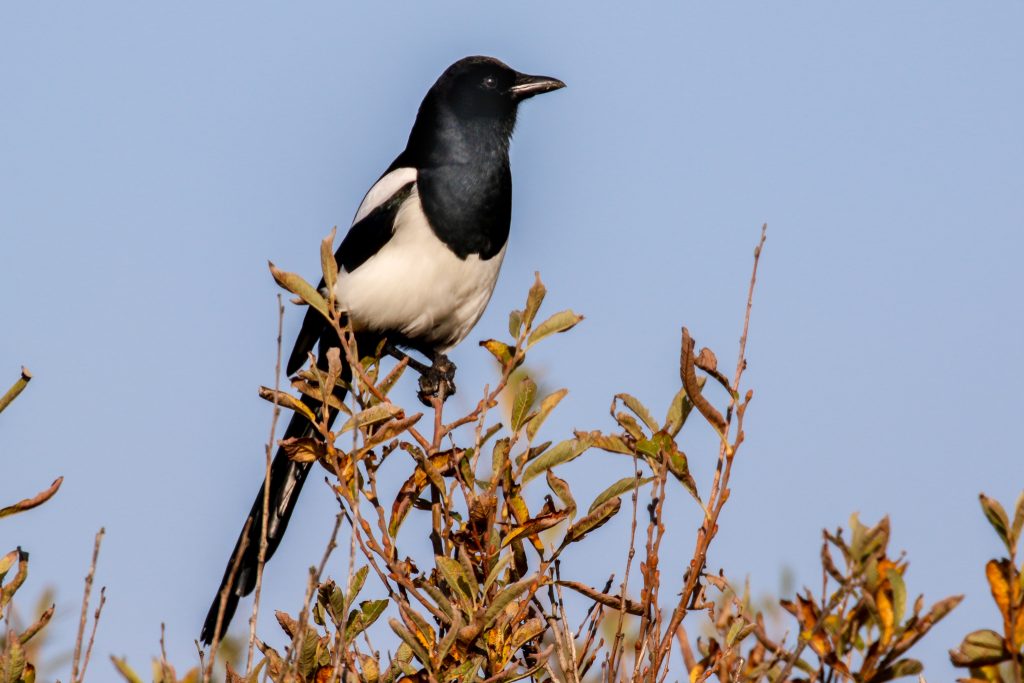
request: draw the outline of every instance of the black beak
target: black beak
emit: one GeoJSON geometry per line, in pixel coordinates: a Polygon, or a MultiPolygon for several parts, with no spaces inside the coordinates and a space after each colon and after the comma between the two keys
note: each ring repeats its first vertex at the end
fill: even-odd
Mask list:
{"type": "Polygon", "coordinates": [[[518,73],[516,77],[514,85],[509,89],[513,97],[517,102],[537,95],[557,90],[566,87],[565,83],[558,79],[546,76],[536,76],[518,73]]]}

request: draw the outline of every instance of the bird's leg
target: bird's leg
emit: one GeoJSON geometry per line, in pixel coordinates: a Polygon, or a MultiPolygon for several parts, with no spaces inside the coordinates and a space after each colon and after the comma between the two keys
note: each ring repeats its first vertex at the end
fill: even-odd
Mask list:
{"type": "Polygon", "coordinates": [[[454,381],[456,366],[444,354],[437,352],[429,352],[432,364],[425,373],[421,373],[419,396],[420,401],[427,406],[431,405],[431,398],[439,395],[446,399],[456,393],[456,387],[454,381]]]}
{"type": "Polygon", "coordinates": [[[411,356],[402,351],[392,344],[388,343],[384,346],[384,351],[399,361],[403,360],[407,361],[408,366],[419,372],[421,376],[431,371],[431,367],[416,360],[411,356]]]}
{"type": "Polygon", "coordinates": [[[431,398],[438,395],[441,391],[443,385],[443,395],[445,399],[456,392],[454,378],[456,367],[444,354],[432,351],[425,352],[431,359],[431,365],[427,365],[416,360],[389,342],[384,347],[385,352],[399,360],[406,360],[407,364],[421,375],[419,383],[420,387],[418,394],[420,401],[426,406],[432,406],[431,398]]]}

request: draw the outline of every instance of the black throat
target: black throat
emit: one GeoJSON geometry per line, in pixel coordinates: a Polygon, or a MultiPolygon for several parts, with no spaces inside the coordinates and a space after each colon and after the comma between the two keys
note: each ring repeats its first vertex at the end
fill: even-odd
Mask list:
{"type": "Polygon", "coordinates": [[[476,253],[483,261],[494,257],[502,250],[508,238],[511,215],[512,184],[508,153],[509,142],[515,123],[515,109],[505,116],[465,117],[428,97],[422,105],[406,149],[392,166],[411,166],[417,169],[417,188],[425,214],[435,234],[462,260],[476,253]]]}

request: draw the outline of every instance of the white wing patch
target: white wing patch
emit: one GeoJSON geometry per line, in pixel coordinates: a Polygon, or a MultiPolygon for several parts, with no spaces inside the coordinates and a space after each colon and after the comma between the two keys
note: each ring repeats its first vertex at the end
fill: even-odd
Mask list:
{"type": "MultiPolygon", "coordinates": [[[[480,318],[493,292],[505,251],[505,247],[494,257],[484,261],[476,254],[461,260],[435,235],[424,214],[416,186],[396,215],[394,235],[381,249],[352,272],[341,271],[336,287],[336,298],[341,309],[347,310],[355,328],[387,332],[396,331],[435,346],[443,353],[463,340],[480,318]]],[[[385,177],[378,184],[403,170],[399,169],[385,177]]],[[[365,205],[376,190],[376,185],[368,194],[365,205]]]]}
{"type": "Polygon", "coordinates": [[[376,208],[385,202],[403,186],[417,179],[417,171],[413,168],[403,167],[394,170],[381,177],[368,191],[361,203],[353,220],[353,224],[358,223],[376,208]]]}

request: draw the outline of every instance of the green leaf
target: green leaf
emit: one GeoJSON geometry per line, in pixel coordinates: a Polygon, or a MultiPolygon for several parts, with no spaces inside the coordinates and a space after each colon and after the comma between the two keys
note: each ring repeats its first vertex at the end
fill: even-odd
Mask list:
{"type": "Polygon", "coordinates": [[[1011,653],[1006,649],[1003,637],[995,631],[988,629],[981,629],[967,635],[957,650],[950,650],[950,659],[954,666],[961,667],[978,667],[999,664],[1010,659],[1011,653]]]}
{"type": "MultiPolygon", "coordinates": [[[[686,388],[682,387],[674,397],[670,405],[666,415],[664,429],[671,437],[675,438],[681,430],[689,416],[693,408],[693,404],[686,393],[686,388]]],[[[707,378],[702,376],[697,378],[697,387],[700,392],[704,388],[707,378]]]]}
{"type": "Polygon", "coordinates": [[[449,669],[441,680],[444,683],[467,683],[470,681],[476,680],[478,671],[484,660],[482,657],[475,657],[466,661],[453,669],[449,669]]]}
{"type": "Polygon", "coordinates": [[[509,462],[510,439],[506,437],[495,442],[492,453],[492,477],[501,477],[509,462]]]}
{"type": "Polygon", "coordinates": [[[529,577],[508,586],[496,595],[485,612],[483,618],[484,630],[490,628],[496,621],[500,615],[510,603],[524,593],[535,579],[534,577],[529,577]]]}
{"type": "Polygon", "coordinates": [[[1014,519],[1011,528],[1011,540],[1015,547],[1020,538],[1022,527],[1024,527],[1024,489],[1016,500],[1014,519]]]}
{"type": "Polygon", "coordinates": [[[279,270],[272,262],[268,262],[271,273],[278,285],[296,295],[303,301],[321,313],[326,319],[330,319],[327,303],[323,297],[316,289],[297,274],[279,270]]]}
{"type": "Polygon", "coordinates": [[[429,667],[430,663],[430,658],[428,652],[420,641],[397,619],[391,618],[388,623],[392,629],[412,652],[418,661],[424,666],[429,667]]]}
{"type": "Polygon", "coordinates": [[[518,310],[514,310],[510,312],[509,317],[508,328],[511,336],[514,340],[518,340],[519,335],[522,328],[523,320],[523,312],[518,310]]]}
{"type": "Polygon", "coordinates": [[[983,494],[979,494],[979,499],[985,515],[989,522],[1008,549],[1012,551],[1009,532],[1010,526],[1007,515],[1001,504],[994,499],[989,498],[983,494]]]}
{"type": "Polygon", "coordinates": [[[511,420],[511,424],[513,432],[517,432],[522,428],[533,405],[536,395],[537,387],[534,381],[528,377],[523,377],[518,384],[512,404],[511,420]]]}
{"type": "Polygon", "coordinates": [[[352,605],[364,585],[369,570],[368,566],[364,565],[355,572],[352,578],[352,583],[350,591],[346,601],[348,605],[352,605]]]}
{"type": "Polygon", "coordinates": [[[530,447],[515,457],[515,461],[518,466],[522,466],[523,464],[533,460],[545,452],[551,445],[551,441],[546,441],[531,447],[530,447]]]}
{"type": "Polygon", "coordinates": [[[327,236],[322,240],[320,250],[321,263],[323,278],[326,288],[329,292],[334,290],[337,279],[338,271],[338,265],[333,253],[333,245],[336,235],[337,229],[335,225],[327,236]]]}
{"type": "Polygon", "coordinates": [[[319,422],[318,418],[308,406],[300,400],[292,395],[282,391],[278,391],[265,386],[261,386],[258,393],[261,398],[268,401],[301,414],[311,423],[315,425],[319,422]]]}
{"type": "Polygon", "coordinates": [[[905,614],[907,594],[905,585],[902,575],[894,570],[890,569],[885,572],[887,577],[893,590],[893,609],[894,627],[902,623],[905,614]]]}
{"type": "Polygon", "coordinates": [[[357,413],[347,420],[342,427],[339,434],[343,434],[356,428],[360,428],[392,418],[402,412],[401,408],[391,403],[380,403],[357,413]]]}
{"type": "Polygon", "coordinates": [[[389,602],[386,598],[376,600],[368,600],[360,603],[360,610],[357,612],[353,610],[346,625],[345,638],[350,641],[374,623],[383,613],[389,602]]]}
{"type": "Polygon", "coordinates": [[[500,557],[488,574],[482,588],[483,595],[486,593],[492,583],[497,579],[501,572],[509,563],[513,558],[512,553],[506,553],[500,557]]]}
{"type": "Polygon", "coordinates": [[[574,518],[577,507],[576,501],[572,495],[571,490],[567,482],[554,475],[552,470],[548,469],[546,473],[546,479],[549,487],[562,502],[565,507],[565,511],[570,519],[574,518]]]}
{"type": "Polygon", "coordinates": [[[461,563],[454,559],[443,556],[435,556],[436,565],[444,578],[451,588],[461,599],[469,612],[475,606],[475,598],[476,582],[466,575],[461,563]]]}
{"type": "Polygon", "coordinates": [[[618,424],[634,439],[638,441],[645,439],[645,434],[637,421],[630,415],[624,411],[620,411],[614,416],[618,424]]]}
{"type": "Polygon", "coordinates": [[[586,438],[576,438],[562,441],[534,460],[528,465],[523,475],[523,485],[555,466],[568,462],[576,458],[590,447],[590,441],[586,438]]]}
{"type": "Polygon", "coordinates": [[[538,413],[527,425],[526,429],[528,439],[532,442],[540,428],[551,412],[568,393],[568,389],[563,388],[547,396],[542,401],[538,413]]]}
{"type": "Polygon", "coordinates": [[[608,500],[569,527],[562,545],[580,541],[589,533],[603,525],[620,510],[621,498],[616,497],[608,500]]]}
{"type": "Polygon", "coordinates": [[[448,631],[431,653],[438,663],[443,662],[446,657],[458,638],[459,632],[463,625],[462,616],[457,612],[453,615],[453,619],[448,631]]]}
{"type": "Polygon", "coordinates": [[[923,665],[920,661],[908,658],[899,660],[884,669],[871,678],[872,682],[882,683],[891,680],[920,674],[924,669],[923,665]]]}
{"type": "Polygon", "coordinates": [[[535,275],[535,281],[529,292],[527,302],[522,317],[523,324],[530,328],[546,294],[546,289],[542,283],[538,271],[535,275]]]}
{"type": "Polygon", "coordinates": [[[647,408],[637,399],[629,394],[621,393],[616,395],[617,399],[622,400],[625,405],[638,417],[642,420],[647,427],[653,432],[657,432],[660,428],[657,422],[652,416],[647,408]]]}
{"type": "Polygon", "coordinates": [[[6,647],[0,654],[0,683],[19,683],[22,679],[22,674],[24,673],[27,661],[19,640],[9,629],[6,647]]]}
{"type": "Polygon", "coordinates": [[[600,493],[591,504],[588,510],[588,514],[592,512],[601,505],[612,498],[634,490],[654,480],[654,477],[644,478],[639,478],[635,476],[630,476],[617,481],[600,493]]]}
{"type": "MultiPolygon", "coordinates": [[[[592,446],[608,452],[628,455],[632,455],[633,451],[629,447],[621,436],[615,435],[605,435],[598,432],[591,432],[583,434],[591,440],[592,446]]],[[[579,437],[582,434],[576,433],[579,437]]]]}
{"type": "Polygon", "coordinates": [[[674,441],[670,441],[670,447],[666,449],[666,460],[669,470],[673,475],[696,500],[701,504],[701,500],[695,480],[689,471],[687,456],[676,446],[674,441]]]}
{"type": "Polygon", "coordinates": [[[536,327],[530,335],[527,346],[528,350],[536,344],[551,335],[568,331],[585,318],[576,314],[570,310],[563,310],[553,315],[536,327]]]}

